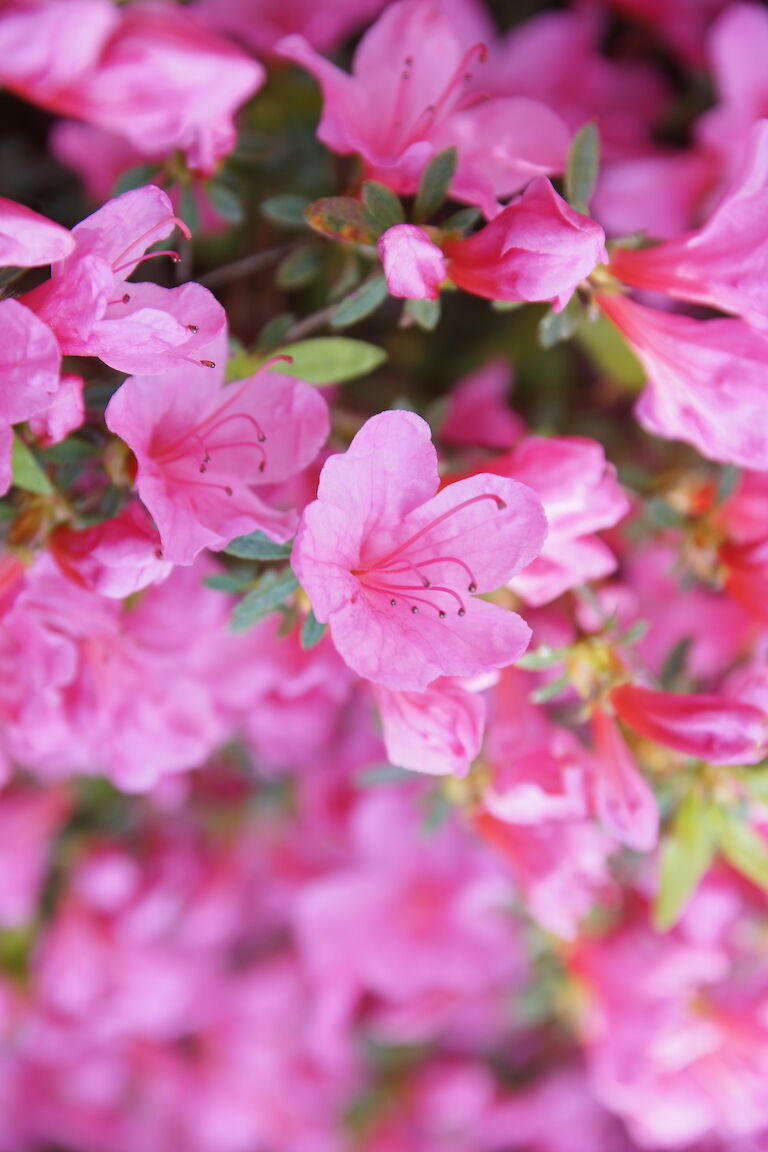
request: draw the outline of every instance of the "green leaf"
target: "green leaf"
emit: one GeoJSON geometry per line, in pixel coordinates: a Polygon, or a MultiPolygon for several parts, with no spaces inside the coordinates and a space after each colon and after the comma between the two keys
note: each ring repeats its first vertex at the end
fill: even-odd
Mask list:
{"type": "Polygon", "coordinates": [[[734,814],[720,811],[717,823],[717,837],[720,849],[724,857],[739,873],[764,890],[768,891],[768,846],[757,831],[734,814]]]}
{"type": "Polygon", "coordinates": [[[516,667],[532,671],[541,670],[562,662],[567,658],[568,648],[554,649],[547,645],[542,645],[536,649],[525,654],[514,663],[516,667]]]}
{"type": "Polygon", "coordinates": [[[348,327],[376,311],[389,296],[385,276],[380,274],[365,282],[338,305],[331,320],[331,327],[340,328],[348,327]]]}
{"type": "Polygon", "coordinates": [[[694,788],[686,796],[676,814],[673,825],[663,843],[660,854],[658,887],[654,911],[654,925],[660,931],[666,931],[675,924],[689,899],[712,863],[716,846],[713,811],[698,789],[694,788]]]}
{"type": "Polygon", "coordinates": [[[258,586],[246,595],[234,608],[231,620],[231,629],[235,632],[245,631],[259,620],[281,607],[287,599],[298,587],[298,581],[289,566],[279,571],[272,570],[264,574],[258,586]]]}
{"type": "Polygon", "coordinates": [[[220,217],[233,224],[239,224],[243,222],[245,215],[242,201],[235,190],[220,181],[212,181],[206,184],[206,194],[211,206],[220,217]]]}
{"type": "Polygon", "coordinates": [[[54,494],[54,489],[45,473],[28,447],[14,433],[12,445],[11,467],[12,471],[12,484],[17,487],[41,495],[50,495],[54,494]]]}
{"type": "Polygon", "coordinates": [[[684,672],[693,638],[689,636],[685,636],[675,643],[669,650],[663,662],[659,675],[659,680],[662,688],[668,691],[672,691],[684,672]]]}
{"type": "Polygon", "coordinates": [[[616,636],[616,644],[623,646],[631,646],[643,639],[648,631],[649,623],[647,619],[639,619],[625,631],[616,636]]]}
{"type": "Polygon", "coordinates": [[[305,211],[310,203],[307,198],[296,194],[288,193],[272,197],[262,202],[259,207],[261,214],[269,220],[286,228],[303,230],[307,225],[305,211]]]}
{"type": "Polygon", "coordinates": [[[113,198],[127,191],[135,189],[154,182],[160,167],[158,162],[136,165],[128,169],[119,176],[114,185],[111,194],[113,198]]]}
{"type": "Polygon", "coordinates": [[[272,541],[263,532],[255,531],[249,534],[233,539],[224,550],[225,553],[242,559],[267,560],[286,559],[291,553],[291,544],[282,544],[272,541]]]}
{"type": "Polygon", "coordinates": [[[644,510],[646,515],[656,527],[666,528],[681,527],[685,518],[679,510],[662,498],[658,497],[652,497],[645,502],[644,510]]]}
{"type": "Polygon", "coordinates": [[[44,454],[46,459],[58,464],[65,464],[80,463],[92,457],[97,451],[96,447],[91,443],[75,437],[70,437],[46,448],[44,454]]]}
{"type": "Polygon", "coordinates": [[[288,373],[311,384],[320,385],[343,382],[368,374],[385,362],[388,356],[383,349],[363,341],[344,337],[318,337],[277,348],[274,355],[289,356],[292,361],[290,367],[280,362],[274,366],[274,370],[288,373]]]}
{"type": "Polygon", "coordinates": [[[195,197],[193,189],[189,182],[183,182],[180,187],[179,210],[179,215],[192,233],[194,233],[199,229],[200,219],[198,203],[195,197]]]}
{"type": "Polygon", "coordinates": [[[443,203],[448,193],[457,165],[457,149],[452,145],[431,158],[422,176],[414,203],[413,218],[417,223],[426,221],[443,203]]]}
{"type": "Polygon", "coordinates": [[[579,326],[576,338],[598,368],[612,381],[630,393],[639,392],[644,385],[646,378],[644,369],[622,336],[602,312],[597,317],[585,319],[579,326]]]}
{"type": "Polygon", "coordinates": [[[569,685],[569,677],[567,671],[560,676],[544,685],[538,689],[530,693],[529,700],[535,704],[539,704],[547,702],[553,699],[562,693],[569,685]]]}
{"type": "Polygon", "coordinates": [[[413,772],[389,765],[381,765],[368,768],[361,771],[354,777],[354,783],[356,787],[364,788],[377,785],[413,781],[413,772]]]}
{"type": "Polygon", "coordinates": [[[444,233],[456,233],[463,234],[469,231],[482,218],[482,214],[479,209],[472,207],[465,207],[452,214],[442,223],[441,227],[444,233]]]}
{"type": "Polygon", "coordinates": [[[575,295],[565,308],[559,312],[550,309],[543,317],[539,323],[538,330],[538,338],[540,346],[546,349],[553,347],[557,344],[568,340],[572,337],[578,328],[582,313],[582,308],[578,299],[575,295]]]}
{"type": "Polygon", "coordinates": [[[741,470],[737,467],[733,465],[725,465],[720,468],[717,480],[715,500],[718,505],[724,503],[735,491],[738,486],[741,476],[741,470]]]}
{"type": "Polygon", "coordinates": [[[257,344],[259,351],[268,352],[278,347],[296,322],[296,317],[293,313],[287,312],[273,317],[265,323],[258,335],[257,344]]]}
{"type": "Polygon", "coordinates": [[[208,588],[226,593],[238,594],[244,591],[254,578],[252,573],[243,573],[239,574],[229,573],[218,573],[204,578],[202,584],[208,588]]]}
{"type": "Polygon", "coordinates": [[[438,326],[441,315],[441,305],[439,299],[410,299],[405,302],[403,314],[409,321],[425,331],[434,331],[438,326]]]}
{"type": "Polygon", "coordinates": [[[351,197],[331,197],[317,200],[307,206],[304,213],[305,220],[311,228],[329,237],[355,243],[374,244],[377,238],[376,230],[372,226],[365,208],[361,202],[351,197]]]}
{"type": "Polygon", "coordinates": [[[300,638],[301,647],[305,650],[309,650],[318,644],[326,630],[326,624],[319,622],[315,616],[311,608],[302,623],[300,638]]]}
{"type": "Polygon", "coordinates": [[[310,283],[318,276],[323,264],[323,255],[318,247],[311,244],[300,248],[289,254],[278,266],[276,273],[276,280],[279,286],[285,289],[294,289],[302,287],[310,283]]]}
{"type": "Polygon", "coordinates": [[[362,186],[362,200],[369,222],[379,235],[394,225],[405,223],[405,215],[401,201],[386,185],[373,181],[365,181],[362,186]]]}
{"type": "Polygon", "coordinates": [[[584,125],[573,137],[566,162],[565,177],[566,198],[578,212],[587,214],[589,201],[594,190],[599,170],[600,154],[600,141],[598,129],[593,122],[584,125]]]}

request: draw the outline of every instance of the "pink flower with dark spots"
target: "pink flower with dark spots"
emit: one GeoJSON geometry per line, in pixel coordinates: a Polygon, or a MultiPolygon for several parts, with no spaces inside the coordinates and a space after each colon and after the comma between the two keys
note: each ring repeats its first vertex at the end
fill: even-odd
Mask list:
{"type": "Polygon", "coordinates": [[[484,473],[439,490],[437,460],[427,423],[406,411],[388,411],[368,420],[345,453],[329,458],[321,474],[317,500],[306,508],[291,560],[319,621],[328,622],[335,645],[346,662],[362,676],[393,690],[423,691],[440,676],[471,677],[512,663],[526,649],[531,631],[519,616],[479,597],[504,585],[540,552],[546,533],[546,519],[539,499],[525,484],[484,473]]]}

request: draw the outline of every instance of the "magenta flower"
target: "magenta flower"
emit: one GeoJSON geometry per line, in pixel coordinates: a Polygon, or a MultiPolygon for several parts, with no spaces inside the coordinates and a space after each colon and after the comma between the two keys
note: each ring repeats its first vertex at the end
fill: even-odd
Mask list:
{"type": "Polygon", "coordinates": [[[316,390],[299,380],[263,369],[246,379],[224,386],[225,336],[212,349],[218,367],[182,367],[165,374],[160,387],[155,376],[129,377],[110,400],[105,416],[109,428],[129,445],[138,460],[136,483],[139,496],[153,516],[162,540],[163,558],[177,564],[190,564],[203,548],[220,549],[236,536],[259,529],[278,542],[291,538],[299,518],[294,510],[275,507],[270,489],[310,464],[328,435],[327,404],[316,390]]]}
{"type": "Polygon", "coordinates": [[[440,285],[446,277],[445,259],[439,247],[430,240],[425,230],[414,225],[402,224],[387,229],[378,240],[378,248],[384,270],[389,294],[395,297],[415,299],[437,299],[440,285]]]}
{"type": "Polygon", "coordinates": [[[59,386],[61,357],[55,337],[49,328],[20,302],[14,299],[0,301],[0,323],[3,335],[3,345],[0,354],[0,496],[6,492],[11,482],[10,456],[12,439],[11,426],[46,410],[51,403],[59,386]]]}
{"type": "Polygon", "coordinates": [[[61,260],[70,254],[74,247],[74,239],[66,229],[22,205],[10,200],[0,197],[0,266],[35,267],[61,260]]]}
{"type": "Polygon", "coordinates": [[[568,131],[558,116],[541,103],[525,98],[487,98],[483,90],[482,65],[486,53],[484,44],[470,42],[435,0],[405,0],[390,5],[363,38],[356,52],[351,77],[317,54],[302,36],[293,35],[280,42],[278,52],[311,71],[323,89],[324,107],[317,137],[335,153],[362,155],[367,176],[382,181],[397,192],[414,193],[430,156],[452,145],[457,147],[459,160],[451,195],[479,206],[488,217],[496,211],[497,200],[521,189],[533,176],[561,171],[568,143],[568,131]]]}
{"type": "Polygon", "coordinates": [[[620,330],[646,370],[648,384],[637,405],[636,414],[643,427],[661,437],[686,441],[707,458],[759,470],[768,470],[768,430],[765,419],[768,396],[768,338],[740,320],[731,318],[701,321],[648,308],[617,295],[597,297],[600,307],[620,330]]]}
{"type": "Polygon", "coordinates": [[[382,725],[382,732],[388,759],[393,765],[432,775],[447,775],[465,776],[482,745],[486,711],[484,697],[459,680],[446,678],[436,680],[423,692],[394,691],[377,686],[375,694],[382,725]]]}
{"type": "Polygon", "coordinates": [[[438,491],[437,459],[427,423],[413,413],[390,410],[368,420],[345,453],[329,458],[321,474],[317,499],[305,510],[291,560],[319,621],[328,622],[335,645],[346,662],[362,676],[393,690],[422,691],[440,676],[468,677],[510,664],[525,651],[531,632],[519,616],[474,596],[499,588],[540,552],[546,533],[546,521],[539,499],[523,484],[497,476],[478,475],[438,491]]]}
{"type": "Polygon", "coordinates": [[[765,269],[768,261],[768,120],[761,120],[754,126],[741,169],[727,193],[702,228],[654,247],[642,249],[617,248],[612,256],[611,271],[621,280],[632,287],[659,292],[680,299],[692,301],[742,316],[748,323],[763,329],[768,328],[768,282],[765,269]]]}
{"type": "Polygon", "coordinates": [[[170,199],[158,188],[151,185],[119,195],[75,227],[72,234],[76,246],[71,255],[53,266],[51,279],[24,296],[24,303],[52,328],[64,354],[98,356],[117,370],[134,373],[159,373],[181,360],[199,364],[199,352],[223,330],[225,319],[223,308],[207,290],[193,283],[169,290],[150,283],[125,283],[140,262],[161,255],[177,256],[174,252],[144,254],[147,248],[168,236],[177,226],[188,235],[187,227],[174,215],[170,199]]]}

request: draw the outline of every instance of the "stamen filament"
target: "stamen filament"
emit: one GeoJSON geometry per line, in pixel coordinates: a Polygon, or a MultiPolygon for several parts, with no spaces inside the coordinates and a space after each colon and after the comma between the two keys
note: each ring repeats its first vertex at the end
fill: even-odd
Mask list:
{"type": "Polygon", "coordinates": [[[441,523],[455,515],[465,508],[487,499],[492,500],[496,503],[498,510],[503,510],[507,504],[498,496],[492,493],[483,493],[462,502],[439,516],[434,520],[420,529],[404,542],[385,556],[378,559],[369,564],[368,571],[380,568],[403,553],[418,540],[430,532],[441,523]]]}

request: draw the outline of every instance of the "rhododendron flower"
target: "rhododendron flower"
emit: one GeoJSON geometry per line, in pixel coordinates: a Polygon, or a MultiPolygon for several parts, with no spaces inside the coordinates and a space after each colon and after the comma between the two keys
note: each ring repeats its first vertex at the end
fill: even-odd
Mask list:
{"type": "Polygon", "coordinates": [[[124,193],[78,224],[73,231],[75,252],[52,268],[52,278],[22,298],[56,334],[63,354],[99,356],[111,366],[126,372],[162,372],[180,360],[200,364],[199,352],[222,332],[226,319],[222,308],[208,291],[195,283],[168,290],[153,284],[125,283],[141,261],[158,254],[143,255],[149,246],[169,235],[178,226],[187,234],[186,226],[175,215],[166,193],[151,185],[124,193]]]}
{"type": "Polygon", "coordinates": [[[19,928],[33,919],[37,911],[37,904],[46,875],[49,854],[55,835],[66,817],[69,804],[65,792],[53,789],[36,791],[14,788],[0,794],[0,911],[0,924],[5,929],[19,928]]]}
{"type": "Polygon", "coordinates": [[[768,84],[762,62],[768,46],[768,16],[760,3],[725,2],[721,0],[723,11],[710,29],[707,46],[717,103],[700,118],[695,127],[696,137],[707,148],[717,155],[727,171],[739,165],[754,122],[765,116],[768,109],[768,84]]]}
{"type": "Polygon", "coordinates": [[[235,537],[258,529],[279,542],[290,539],[299,520],[294,510],[273,506],[271,488],[299,471],[313,460],[328,435],[327,405],[317,390],[303,382],[265,368],[246,379],[224,385],[225,336],[207,350],[218,367],[187,366],[164,374],[161,388],[154,376],[130,376],[113,396],[106,410],[107,426],[130,446],[138,461],[136,488],[161,533],[163,560],[189,565],[203,548],[221,549],[235,537]]]}
{"type": "Polygon", "coordinates": [[[233,114],[263,84],[264,72],[261,66],[228,41],[212,33],[190,13],[173,4],[149,2],[131,4],[117,11],[111,4],[82,1],[64,4],[59,0],[36,0],[30,5],[15,1],[0,12],[0,79],[20,95],[51,110],[119,133],[144,155],[154,157],[182,150],[190,167],[209,175],[218,160],[232,150],[235,139],[233,114]],[[21,44],[21,52],[6,53],[5,44],[12,49],[21,44]]]}
{"type": "Polygon", "coordinates": [[[80,586],[91,589],[107,597],[119,599],[129,596],[152,584],[161,582],[172,572],[173,564],[161,558],[160,537],[142,506],[133,500],[115,517],[88,528],[76,530],[66,525],[58,526],[48,537],[47,546],[62,572],[80,586]]]}
{"type": "Polygon", "coordinates": [[[597,265],[607,260],[604,231],[597,223],[575,211],[557,194],[549,181],[542,177],[531,182],[520,198],[510,204],[478,232],[466,239],[447,238],[442,245],[447,261],[447,276],[459,287],[478,296],[507,301],[550,301],[557,312],[565,306],[580,282],[592,273],[597,265]]]}
{"type": "Polygon", "coordinates": [[[561,171],[568,143],[568,132],[561,120],[542,104],[523,98],[483,100],[482,61],[486,53],[483,44],[467,42],[435,0],[403,0],[390,5],[363,38],[356,52],[351,77],[318,55],[301,36],[289,36],[278,45],[279,53],[312,71],[322,87],[325,102],[317,137],[332,150],[343,154],[358,153],[363,157],[367,177],[380,180],[397,192],[414,193],[430,156],[453,144],[458,148],[458,166],[451,190],[453,197],[478,205],[488,217],[494,214],[498,199],[520,190],[534,175],[561,171]]]}
{"type": "Polygon", "coordinates": [[[655,847],[658,839],[659,816],[657,804],[652,790],[640,773],[615,720],[605,709],[598,707],[593,710],[591,723],[596,759],[596,766],[594,783],[597,814],[609,832],[621,842],[638,851],[649,851],[655,847]]]}
{"type": "Polygon", "coordinates": [[[617,248],[612,256],[611,271],[621,280],[632,287],[654,291],[740,315],[755,327],[768,328],[768,285],[765,274],[768,255],[768,120],[761,120],[752,131],[748,150],[735,181],[704,226],[689,234],[653,247],[641,249],[617,248]]]}
{"type": "Polygon", "coordinates": [[[768,468],[768,427],[764,418],[768,394],[768,338],[735,318],[700,321],[651,309],[620,296],[598,295],[599,306],[621,331],[647,372],[648,384],[636,407],[637,418],[647,430],[663,437],[689,442],[708,458],[759,470],[768,468]]]}
{"type": "Polygon", "coordinates": [[[22,205],[0,197],[0,266],[32,267],[52,263],[63,259],[71,253],[74,247],[74,238],[66,229],[22,205]]]}
{"type": "Polygon", "coordinates": [[[440,440],[451,445],[468,445],[500,450],[510,447],[525,434],[525,423],[505,402],[510,389],[511,371],[509,363],[505,358],[495,358],[457,383],[448,395],[445,413],[440,428],[440,440]]]}
{"type": "Polygon", "coordinates": [[[71,373],[63,373],[57,391],[45,409],[30,416],[28,421],[30,429],[41,446],[45,447],[62,442],[73,431],[81,426],[84,420],[85,412],[83,392],[85,382],[81,376],[71,373]]]}
{"type": "Polygon", "coordinates": [[[616,525],[629,511],[629,504],[616,479],[615,468],[607,462],[602,447],[594,441],[577,437],[527,437],[508,455],[490,462],[488,470],[517,479],[530,486],[542,500],[547,516],[549,531],[540,556],[510,582],[510,586],[526,603],[536,606],[547,603],[569,589],[610,574],[618,566],[614,553],[593,533],[616,525]]]}
{"type": "Polygon", "coordinates": [[[470,677],[511,663],[524,651],[531,632],[518,616],[474,596],[500,587],[539,553],[546,533],[545,515],[536,496],[525,485],[496,476],[478,475],[438,491],[437,459],[426,422],[411,413],[391,410],[369,419],[345,453],[329,458],[321,474],[317,500],[305,510],[291,560],[318,619],[329,624],[334,643],[345,661],[360,675],[393,690],[423,691],[440,676],[470,677]]]}
{"type": "Polygon", "coordinates": [[[689,756],[696,757],[714,764],[755,764],[764,758],[768,749],[768,713],[750,703],[714,694],[678,694],[656,691],[626,683],[611,692],[611,701],[618,715],[629,728],[643,736],[689,756]]]}
{"type": "Polygon", "coordinates": [[[375,690],[387,756],[392,765],[434,775],[466,775],[482,744],[485,716],[485,703],[482,696],[456,680],[442,678],[435,681],[423,692],[394,691],[378,686],[375,690]]]}
{"type": "Polygon", "coordinates": [[[424,230],[414,225],[402,224],[388,229],[379,238],[378,247],[390,295],[414,299],[436,299],[439,295],[439,288],[446,275],[445,259],[440,248],[431,241],[424,230]]]}

